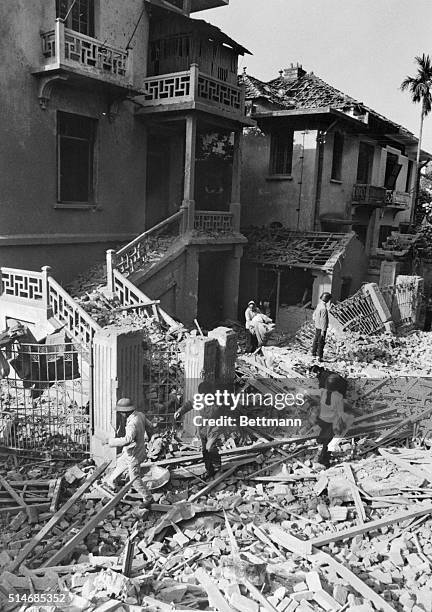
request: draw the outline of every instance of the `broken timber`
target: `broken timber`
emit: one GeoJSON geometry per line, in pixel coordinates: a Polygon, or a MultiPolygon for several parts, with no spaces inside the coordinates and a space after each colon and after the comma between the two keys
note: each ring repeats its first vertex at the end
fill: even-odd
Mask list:
{"type": "Polygon", "coordinates": [[[92,485],[103,473],[107,468],[110,462],[105,462],[93,472],[73,495],[56,513],[37,534],[24,548],[13,561],[9,569],[13,573],[36,547],[50,532],[74,504],[92,485]]]}

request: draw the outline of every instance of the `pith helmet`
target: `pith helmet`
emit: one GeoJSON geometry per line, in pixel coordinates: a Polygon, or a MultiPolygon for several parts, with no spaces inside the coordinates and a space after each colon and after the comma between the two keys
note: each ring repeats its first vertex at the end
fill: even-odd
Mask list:
{"type": "Polygon", "coordinates": [[[117,401],[116,407],[116,411],[119,412],[133,412],[136,408],[134,404],[131,399],[127,398],[122,398],[117,401]]]}

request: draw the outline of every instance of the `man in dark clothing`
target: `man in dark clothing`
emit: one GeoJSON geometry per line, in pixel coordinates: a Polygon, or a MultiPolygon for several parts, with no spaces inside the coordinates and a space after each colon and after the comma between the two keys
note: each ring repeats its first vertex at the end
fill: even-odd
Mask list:
{"type": "Polygon", "coordinates": [[[323,360],[324,347],[329,323],[328,306],[332,296],[329,292],[324,292],[321,296],[318,304],[313,313],[313,320],[315,327],[315,334],[312,347],[312,356],[316,357],[317,355],[319,361],[323,360]]]}
{"type": "MultiPolygon", "coordinates": [[[[232,411],[229,405],[220,405],[215,402],[210,405],[206,404],[202,409],[195,408],[195,416],[199,418],[200,424],[195,425],[200,439],[203,459],[208,477],[212,477],[221,466],[221,458],[217,446],[217,439],[221,434],[236,430],[236,413],[232,411]],[[209,419],[217,419],[221,417],[231,418],[232,426],[226,425],[219,426],[208,424],[209,419]]],[[[215,397],[218,387],[216,384],[208,381],[203,381],[198,388],[198,393],[203,397],[207,395],[215,397]]],[[[178,420],[183,416],[194,409],[194,403],[189,400],[183,404],[179,410],[174,414],[174,419],[178,420]]]]}
{"type": "Polygon", "coordinates": [[[320,390],[326,388],[326,381],[330,375],[336,377],[337,381],[337,386],[336,390],[340,392],[344,398],[346,397],[347,387],[348,385],[347,380],[340,375],[336,373],[321,366],[313,365],[310,369],[310,373],[316,374],[318,381],[320,390]]]}

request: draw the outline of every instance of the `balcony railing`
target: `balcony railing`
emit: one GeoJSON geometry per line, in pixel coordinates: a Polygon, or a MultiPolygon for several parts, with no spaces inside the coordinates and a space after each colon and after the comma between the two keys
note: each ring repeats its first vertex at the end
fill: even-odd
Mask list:
{"type": "Polygon", "coordinates": [[[233,213],[229,212],[209,211],[196,211],[194,217],[194,230],[196,231],[208,233],[214,232],[223,233],[230,233],[234,232],[233,213]]]}
{"type": "Polygon", "coordinates": [[[405,192],[391,190],[387,190],[386,195],[386,205],[393,206],[404,209],[408,209],[411,201],[411,197],[409,193],[405,192]]]}
{"type": "Polygon", "coordinates": [[[122,86],[130,86],[131,64],[131,59],[127,51],[117,48],[93,38],[67,28],[61,20],[56,20],[55,29],[41,34],[42,40],[42,52],[45,59],[43,67],[45,72],[51,68],[55,69],[68,67],[83,72],[87,75],[110,81],[122,86]]]}
{"type": "Polygon", "coordinates": [[[180,103],[201,103],[235,115],[244,115],[245,111],[244,96],[244,88],[230,84],[200,72],[195,64],[190,70],[145,78],[141,86],[143,94],[140,98],[140,103],[145,107],[150,107],[176,105],[180,103]]]}
{"type": "Polygon", "coordinates": [[[386,190],[384,187],[380,187],[368,184],[355,184],[353,188],[352,199],[352,204],[362,204],[380,206],[384,206],[386,201],[386,190]]]}

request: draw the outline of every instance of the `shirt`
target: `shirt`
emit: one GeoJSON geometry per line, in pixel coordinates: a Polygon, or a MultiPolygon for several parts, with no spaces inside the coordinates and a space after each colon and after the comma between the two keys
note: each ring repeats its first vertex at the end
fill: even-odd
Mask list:
{"type": "Polygon", "coordinates": [[[320,419],[325,422],[335,424],[342,416],[344,412],[344,403],[342,394],[336,391],[330,392],[330,405],[326,404],[327,397],[328,393],[326,389],[321,389],[320,414],[320,419]]]}
{"type": "Polygon", "coordinates": [[[135,410],[128,417],[126,421],[125,436],[117,438],[111,438],[108,443],[110,447],[123,447],[122,454],[130,458],[134,458],[141,462],[146,458],[146,452],[145,439],[146,431],[150,424],[144,414],[135,410]]]}
{"type": "Polygon", "coordinates": [[[313,319],[315,326],[315,328],[324,331],[326,331],[328,327],[329,319],[327,307],[324,302],[320,301],[314,311],[313,315],[313,319]]]}
{"type": "Polygon", "coordinates": [[[248,307],[245,312],[245,322],[246,320],[245,328],[249,330],[252,326],[252,320],[256,315],[261,313],[261,312],[257,307],[254,311],[251,307],[248,307]]]}

